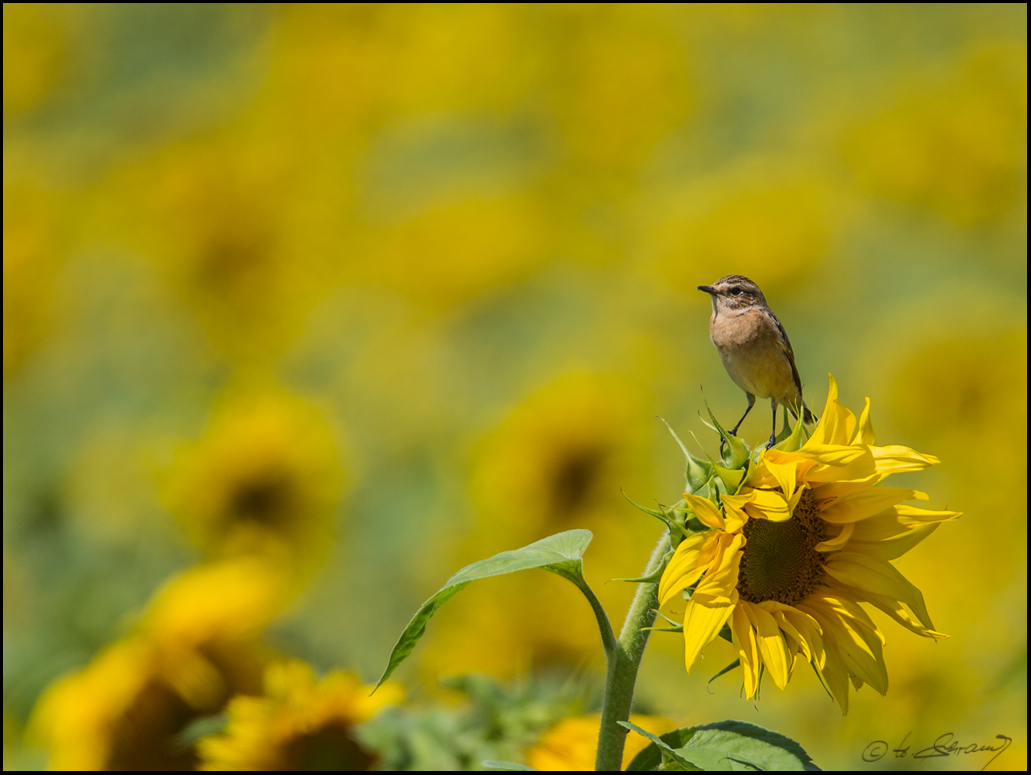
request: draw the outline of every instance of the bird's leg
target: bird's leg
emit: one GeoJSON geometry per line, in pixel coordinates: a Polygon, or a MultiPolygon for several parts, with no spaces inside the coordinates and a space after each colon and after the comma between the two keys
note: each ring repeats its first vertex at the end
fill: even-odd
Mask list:
{"type": "Polygon", "coordinates": [[[778,405],[776,399],[771,399],[773,427],[772,429],[770,438],[765,448],[769,449],[773,447],[776,441],[776,417],[778,405]]]}
{"type": "Polygon", "coordinates": [[[748,405],[744,413],[737,423],[729,433],[736,436],[739,428],[753,407],[755,402],[755,397],[752,393],[747,393],[748,405]]]}
{"type": "MultiPolygon", "coordinates": [[[[748,405],[744,413],[732,430],[729,431],[730,435],[736,436],[739,428],[753,407],[755,402],[755,396],[750,393],[746,393],[748,401],[748,405]]],[[[726,442],[722,437],[719,451],[721,456],[726,442]]]]}

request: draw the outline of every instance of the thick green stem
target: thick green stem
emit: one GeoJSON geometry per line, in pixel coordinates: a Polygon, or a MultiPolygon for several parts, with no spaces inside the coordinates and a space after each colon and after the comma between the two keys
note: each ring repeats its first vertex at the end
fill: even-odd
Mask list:
{"type": "MultiPolygon", "coordinates": [[[[658,609],[658,583],[641,583],[638,587],[619,638],[608,660],[608,670],[596,764],[597,771],[619,771],[621,767],[627,730],[617,722],[629,720],[639,667],[658,609]]],[[[652,576],[657,572],[670,546],[668,535],[663,535],[651,557],[643,577],[652,576]]]]}

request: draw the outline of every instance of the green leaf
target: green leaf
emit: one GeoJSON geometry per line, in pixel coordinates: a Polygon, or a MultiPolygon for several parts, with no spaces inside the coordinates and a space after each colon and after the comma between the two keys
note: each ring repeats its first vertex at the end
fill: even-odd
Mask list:
{"type": "Polygon", "coordinates": [[[658,768],[663,762],[662,747],[670,749],[683,748],[695,733],[695,727],[684,727],[659,736],[662,746],[655,742],[652,735],[648,734],[643,735],[654,741],[637,754],[627,767],[625,771],[652,771],[658,768]]]}
{"type": "Polygon", "coordinates": [[[614,640],[608,620],[582,575],[582,556],[592,538],[590,530],[576,529],[551,536],[519,549],[504,552],[465,567],[453,575],[442,588],[424,603],[409,622],[392,650],[387,666],[376,687],[380,686],[411,653],[419,639],[424,635],[427,623],[440,607],[472,581],[535,568],[540,568],[554,572],[575,583],[588,598],[598,618],[606,648],[614,640]]]}
{"type": "MultiPolygon", "coordinates": [[[[660,740],[665,747],[674,751],[678,758],[704,770],[727,770],[746,769],[769,770],[820,770],[798,743],[785,736],[751,723],[738,721],[724,721],[717,723],[679,729],[661,736],[660,740]]],[[[665,750],[654,742],[642,750],[627,767],[628,772],[654,770],[662,763],[665,750]]]]}
{"type": "Polygon", "coordinates": [[[664,770],[672,769],[677,770],[694,771],[698,770],[692,763],[684,758],[663,739],[629,722],[619,721],[620,725],[643,736],[651,741],[649,748],[654,748],[658,754],[664,770]]]}
{"type": "MultiPolygon", "coordinates": [[[[684,500],[680,500],[673,506],[669,509],[678,519],[678,524],[683,521],[683,530],[687,533],[695,533],[709,531],[711,528],[700,521],[684,500]]],[[[713,479],[702,490],[695,493],[701,497],[712,498],[715,491],[710,492],[710,488],[714,488],[713,479]]]]}

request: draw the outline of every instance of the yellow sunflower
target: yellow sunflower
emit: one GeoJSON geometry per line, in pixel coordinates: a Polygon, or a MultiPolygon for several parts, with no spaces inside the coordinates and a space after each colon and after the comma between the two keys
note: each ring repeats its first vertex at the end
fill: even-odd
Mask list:
{"type": "Polygon", "coordinates": [[[832,376],[824,415],[809,439],[794,452],[778,447],[762,453],[737,493],[721,495],[721,507],[698,495],[684,494],[687,505],[710,530],[689,535],[677,549],[660,581],[660,604],[695,585],[683,617],[688,671],[704,648],[727,624],[743,670],[745,694],[755,696],[763,670],[783,689],[796,665],[804,660],[811,662],[844,712],[848,712],[848,680],[858,689],[867,682],[883,695],[889,685],[882,654],[883,636],[859,602],[872,604],[915,633],[932,638],[946,637],[934,630],[921,593],[890,563],[934,531],[940,522],[958,517],[960,512],[926,510],[902,504],[911,499],[927,500],[927,495],[913,489],[876,486],[889,474],[922,469],[940,461],[900,445],[875,446],[869,399],[859,420],[837,401],[837,386],[832,376]]]}
{"type": "Polygon", "coordinates": [[[323,556],[331,540],[333,516],[342,488],[337,446],[324,418],[317,409],[294,397],[274,393],[257,397],[232,397],[215,412],[205,437],[182,450],[166,490],[166,501],[190,540],[211,556],[253,555],[313,565],[323,556]]]}
{"type": "MultiPolygon", "coordinates": [[[[594,771],[601,720],[600,714],[563,719],[555,724],[543,734],[540,740],[526,752],[526,761],[529,766],[538,771],[594,771]]],[[[633,724],[659,736],[677,726],[672,720],[663,717],[634,714],[630,719],[633,724]]],[[[639,752],[651,742],[642,735],[631,733],[627,735],[623,758],[623,768],[627,766],[639,752]]]]}
{"type": "Polygon", "coordinates": [[[235,697],[228,706],[228,722],[224,732],[204,738],[197,744],[204,770],[368,770],[376,763],[375,753],[364,748],[354,735],[354,726],[368,719],[383,706],[399,702],[404,695],[397,684],[386,684],[370,697],[371,686],[363,686],[352,674],[339,670],[318,681],[308,666],[300,661],[271,664],[265,674],[265,697],[235,697]]]}
{"type": "Polygon", "coordinates": [[[105,648],[83,669],[58,679],[44,692],[36,706],[30,726],[31,736],[48,750],[51,769],[114,770],[145,770],[194,769],[198,762],[196,750],[182,736],[192,722],[220,711],[232,695],[260,693],[262,672],[269,652],[259,641],[260,633],[283,607],[281,574],[247,559],[193,568],[170,582],[153,598],[135,631],[105,648]]]}
{"type": "MultiPolygon", "coordinates": [[[[632,385],[597,373],[570,373],[519,402],[480,443],[472,467],[469,487],[477,524],[464,538],[461,553],[469,562],[508,548],[529,544],[541,536],[576,527],[588,528],[595,536],[587,569],[588,579],[606,580],[631,574],[625,558],[635,550],[644,555],[653,541],[653,526],[644,520],[627,521],[622,501],[612,497],[621,488],[645,490],[648,428],[634,420],[643,397],[632,385]]],[[[582,664],[584,653],[597,653],[598,630],[572,585],[538,579],[534,574],[517,574],[501,583],[470,586],[450,614],[436,623],[421,658],[429,680],[458,672],[481,671],[496,675],[514,675],[533,666],[582,664]]],[[[628,607],[633,590],[629,585],[597,584],[598,594],[606,608],[617,610],[628,607]]]]}

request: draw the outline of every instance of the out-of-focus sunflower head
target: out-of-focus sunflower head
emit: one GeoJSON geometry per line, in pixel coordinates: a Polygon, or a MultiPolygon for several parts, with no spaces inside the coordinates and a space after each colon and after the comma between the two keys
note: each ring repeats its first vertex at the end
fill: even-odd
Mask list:
{"type": "Polygon", "coordinates": [[[74,74],[76,38],[82,34],[83,20],[91,14],[90,10],[71,8],[56,11],[51,8],[27,4],[5,8],[3,20],[3,108],[5,119],[26,113],[45,105],[65,79],[74,74]]]}
{"type": "Polygon", "coordinates": [[[682,45],[662,11],[641,13],[640,8],[601,5],[550,7],[551,24],[565,33],[569,45],[561,68],[556,71],[551,89],[556,123],[570,155],[590,171],[625,171],[649,158],[654,149],[694,113],[696,97],[686,58],[682,56],[682,45]]]}
{"type": "Polygon", "coordinates": [[[300,661],[270,664],[266,672],[264,697],[236,697],[228,706],[228,722],[224,732],[203,739],[197,744],[206,770],[368,770],[376,763],[376,755],[361,744],[355,733],[355,725],[367,720],[383,706],[399,702],[404,693],[397,684],[385,684],[370,698],[370,686],[363,686],[352,673],[337,671],[318,681],[310,668],[300,661]]]}
{"type": "Polygon", "coordinates": [[[993,41],[971,48],[958,67],[952,63],[902,84],[895,95],[882,108],[865,113],[843,140],[843,152],[861,186],[887,198],[918,208],[933,211],[963,226],[976,227],[992,223],[1019,206],[1026,188],[1026,118],[1027,108],[1026,43],[993,41]]]}
{"type": "MultiPolygon", "coordinates": [[[[295,589],[284,569],[258,558],[243,557],[194,568],[175,578],[156,593],[142,619],[141,628],[153,645],[155,652],[170,664],[180,663],[184,654],[195,652],[202,655],[219,674],[229,676],[223,684],[254,684],[254,663],[238,659],[238,654],[249,649],[284,606],[295,589]]],[[[191,675],[185,670],[177,685],[185,696],[194,698],[199,705],[218,683],[210,669],[194,664],[198,672],[191,675]]]]}
{"type": "Polygon", "coordinates": [[[144,162],[121,170],[109,189],[120,205],[137,209],[136,249],[153,260],[179,298],[197,315],[210,345],[237,361],[265,362],[294,340],[319,294],[329,287],[330,263],[322,260],[326,250],[293,249],[306,244],[305,237],[312,229],[307,225],[288,235],[292,220],[298,217],[289,169],[291,159],[281,144],[270,149],[268,141],[226,133],[213,133],[193,141],[167,146],[144,162]]]}
{"type": "Polygon", "coordinates": [[[650,232],[656,271],[665,282],[677,288],[694,289],[697,276],[721,276],[729,266],[746,276],[762,275],[767,293],[792,285],[833,252],[849,210],[844,198],[834,187],[832,179],[811,163],[789,158],[759,156],[747,159],[725,171],[694,180],[669,192],[656,204],[650,232]]]}
{"type": "Polygon", "coordinates": [[[578,374],[562,378],[516,406],[480,444],[473,467],[471,490],[479,522],[495,533],[538,539],[547,533],[578,527],[595,528],[614,513],[624,516],[618,490],[637,484],[647,464],[647,427],[639,421],[641,398],[628,384],[597,375],[578,374]]]}
{"type": "Polygon", "coordinates": [[[261,631],[283,607],[282,575],[253,560],[238,560],[193,569],[172,580],[155,596],[135,632],[101,651],[88,666],[53,683],[42,695],[32,716],[30,735],[50,751],[50,766],[56,769],[193,769],[198,762],[195,750],[181,735],[193,721],[220,711],[232,695],[260,693],[262,671],[269,654],[257,639],[261,631]]]}
{"type": "MultiPolygon", "coordinates": [[[[918,340],[919,344],[899,354],[892,364],[889,408],[893,422],[910,434],[920,434],[936,445],[958,455],[967,449],[988,446],[1012,445],[1010,454],[1000,454],[998,465],[1011,461],[1018,467],[1026,469],[1021,460],[1022,445],[1018,436],[998,435],[996,421],[1005,417],[1008,424],[1019,428],[1021,416],[1026,418],[1027,352],[1027,331],[1013,326],[1009,331],[995,329],[988,335],[971,333],[971,327],[949,331],[945,336],[925,336],[918,340]],[[944,363],[950,364],[944,372],[939,366],[944,363]]],[[[1000,303],[998,298],[984,298],[984,304],[1000,303]]]]}
{"type": "MultiPolygon", "coordinates": [[[[599,714],[564,719],[556,723],[542,735],[539,742],[526,751],[526,763],[537,771],[590,771],[594,769],[601,721],[599,714]]],[[[635,714],[630,717],[630,722],[653,734],[660,735],[673,729],[677,724],[667,718],[635,714]]],[[[625,768],[640,751],[649,744],[649,740],[642,735],[631,733],[627,735],[622,764],[625,768]]]]}
{"type": "MultiPolygon", "coordinates": [[[[654,538],[655,525],[643,518],[620,496],[620,490],[645,493],[649,458],[648,413],[641,408],[645,400],[631,384],[596,374],[573,374],[559,379],[515,406],[478,445],[471,475],[470,492],[475,512],[475,526],[459,549],[462,559],[470,562],[572,528],[587,528],[595,534],[585,569],[605,605],[616,609],[629,603],[632,587],[604,582],[636,573],[634,558],[646,553],[654,538]]],[[[421,659],[428,678],[475,670],[509,676],[529,666],[584,665],[585,655],[597,654],[597,629],[573,586],[535,574],[520,574],[494,582],[472,586],[446,614],[436,618],[421,659]]]]}
{"type": "Polygon", "coordinates": [[[316,559],[326,547],[342,483],[336,445],[325,419],[311,407],[291,398],[274,397],[231,403],[216,411],[203,438],[181,451],[167,490],[168,503],[190,540],[210,555],[220,556],[250,553],[271,554],[297,560],[316,559]]]}
{"type": "Polygon", "coordinates": [[[20,365],[50,331],[57,316],[57,287],[63,260],[64,242],[59,221],[63,208],[62,197],[33,186],[13,185],[5,183],[3,197],[3,371],[5,379],[20,365]]]}
{"type": "Polygon", "coordinates": [[[354,267],[357,279],[373,286],[385,286],[422,306],[437,310],[454,306],[521,281],[539,267],[543,253],[539,235],[546,229],[543,214],[522,192],[483,193],[473,196],[455,194],[386,220],[376,237],[369,260],[357,263],[354,267]]]}

